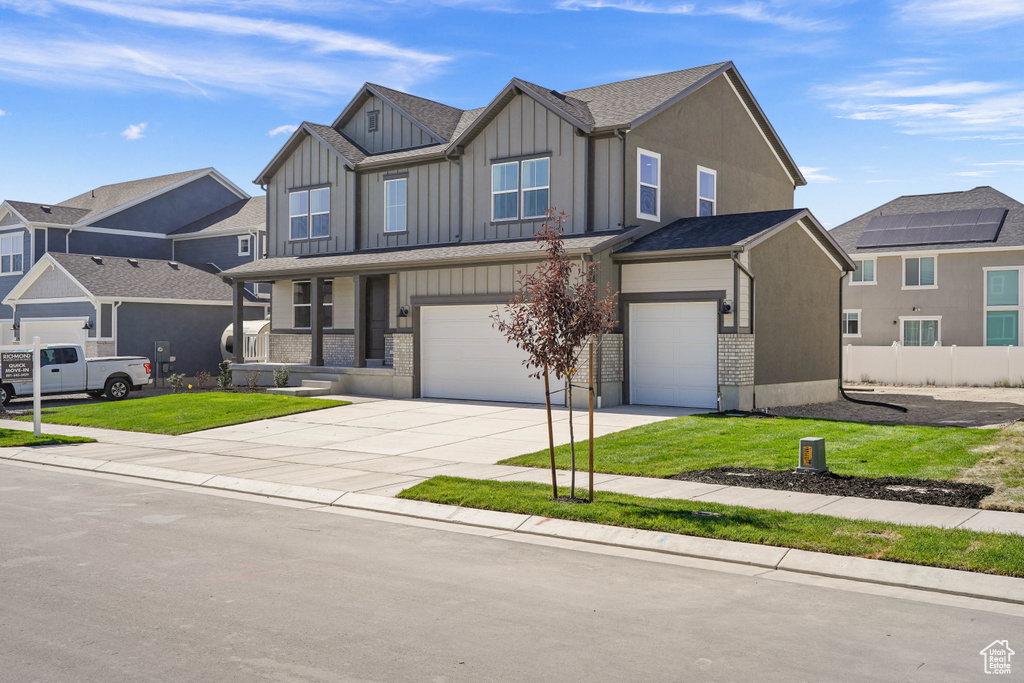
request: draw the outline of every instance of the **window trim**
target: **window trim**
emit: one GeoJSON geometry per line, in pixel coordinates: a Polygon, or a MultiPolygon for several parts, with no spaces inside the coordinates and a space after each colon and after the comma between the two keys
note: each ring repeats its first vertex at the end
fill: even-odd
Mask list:
{"type": "MultiPolygon", "coordinates": [[[[312,318],[313,306],[315,294],[312,289],[312,280],[293,280],[291,290],[292,324],[292,329],[297,330],[312,330],[312,318]],[[310,302],[307,304],[296,304],[294,300],[295,298],[295,287],[300,284],[310,284],[310,302]],[[309,308],[310,325],[306,326],[301,326],[297,325],[295,313],[298,307],[309,308]]],[[[325,325],[323,329],[334,329],[333,304],[333,279],[325,279],[323,283],[329,283],[331,288],[332,293],[331,302],[323,302],[323,310],[331,309],[331,325],[325,325]]]]}
{"type": "MultiPolygon", "coordinates": [[[[859,262],[864,263],[869,261],[873,264],[872,271],[872,280],[854,281],[852,272],[849,282],[851,286],[860,286],[877,285],[877,257],[865,257],[863,258],[852,258],[855,264],[859,262]]],[[[905,271],[904,273],[904,283],[905,281],[905,271]]],[[[857,272],[855,269],[854,273],[857,272]]]]}
{"type": "Polygon", "coordinates": [[[1024,340],[1024,304],[1024,265],[1019,266],[987,266],[982,268],[983,303],[982,310],[982,320],[983,346],[988,347],[988,312],[1013,311],[1018,312],[1018,347],[1024,340]],[[1009,271],[1015,269],[1018,273],[1018,305],[988,305],[988,271],[1009,271]]]}
{"type": "Polygon", "coordinates": [[[637,147],[637,153],[636,176],[636,218],[643,220],[647,220],[660,221],[660,210],[662,194],[662,159],[661,154],[637,147]],[[658,164],[657,181],[656,185],[641,182],[642,156],[648,156],[657,160],[658,164]],[[656,191],[656,212],[654,215],[642,213],[641,208],[641,187],[653,187],[656,191]]]}
{"type": "Polygon", "coordinates": [[[0,235],[0,276],[6,276],[22,274],[25,272],[24,241],[25,232],[19,231],[0,235]],[[2,256],[9,256],[11,260],[11,269],[7,271],[2,270],[2,256]],[[2,254],[2,244],[9,241],[11,245],[11,250],[9,254],[2,254]],[[21,256],[21,268],[16,270],[13,268],[14,258],[16,255],[21,256]]]}
{"type": "Polygon", "coordinates": [[[238,242],[238,256],[251,256],[253,252],[252,248],[253,244],[253,236],[249,234],[237,236],[238,242]],[[243,242],[247,246],[243,251],[243,242]]]}
{"type": "MultiPolygon", "coordinates": [[[[913,253],[902,255],[901,268],[901,290],[918,290],[937,289],[939,277],[938,268],[938,253],[927,253],[913,252],[913,253]],[[932,258],[934,263],[934,284],[930,285],[906,285],[906,274],[907,260],[913,258],[932,258]]],[[[920,268],[919,270],[919,278],[920,276],[920,268]]]]}
{"type": "Polygon", "coordinates": [[[384,178],[384,234],[400,234],[408,231],[408,174],[384,178]],[[402,205],[405,210],[405,227],[398,229],[392,229],[388,227],[388,183],[405,182],[405,192],[404,201],[402,205]]]}
{"type": "MultiPolygon", "coordinates": [[[[898,316],[899,323],[900,345],[906,347],[904,336],[905,330],[904,321],[937,321],[937,328],[936,341],[939,346],[942,346],[942,315],[932,315],[928,316],[898,316]]],[[[914,345],[918,348],[928,348],[933,345],[926,347],[922,345],[914,345]]]]}
{"type": "MultiPolygon", "coordinates": [[[[697,191],[696,216],[701,218],[700,207],[701,200],[707,201],[711,201],[712,205],[712,212],[711,216],[717,216],[717,171],[712,169],[697,165],[697,191]],[[714,196],[709,200],[701,195],[700,181],[701,179],[701,173],[706,173],[710,175],[714,178],[714,196]]],[[[659,179],[660,182],[660,174],[659,179]]],[[[659,211],[660,214],[660,206],[659,211]]]]}
{"type": "Polygon", "coordinates": [[[548,209],[550,208],[550,157],[534,157],[522,159],[517,162],[519,165],[519,213],[520,219],[525,221],[540,220],[546,218],[548,209]],[[544,186],[538,186],[526,188],[524,184],[523,171],[523,165],[529,161],[547,161],[548,165],[548,184],[544,186]],[[543,214],[526,216],[525,196],[527,191],[539,191],[546,190],[548,194],[548,205],[543,214]]]}
{"type": "Polygon", "coordinates": [[[842,327],[841,332],[844,338],[862,338],[862,309],[844,309],[841,314],[841,323],[842,327]],[[857,317],[857,334],[848,333],[846,330],[848,323],[847,314],[855,314],[857,317]]]}
{"type": "Polygon", "coordinates": [[[503,224],[518,222],[535,222],[545,220],[551,205],[551,152],[511,157],[490,159],[489,164],[491,177],[490,206],[491,223],[503,224]],[[525,162],[543,160],[548,161],[548,184],[544,186],[530,187],[529,191],[548,190],[548,202],[545,213],[529,217],[525,216],[525,190],[523,184],[523,176],[522,167],[525,162]],[[503,165],[514,165],[516,169],[516,190],[494,191],[494,168],[503,165]],[[513,194],[517,194],[516,209],[515,217],[495,218],[495,196],[499,194],[513,194]]]}
{"type": "Polygon", "coordinates": [[[330,183],[311,186],[288,189],[289,219],[289,242],[294,242],[320,240],[326,240],[330,238],[331,230],[331,222],[330,218],[331,210],[330,183]],[[293,194],[305,193],[307,207],[306,216],[307,220],[306,227],[306,233],[304,237],[296,237],[292,236],[291,224],[292,218],[301,216],[291,213],[291,198],[293,194]],[[327,194],[328,200],[328,211],[313,213],[312,208],[312,201],[311,192],[324,189],[328,190],[327,194]],[[328,229],[327,234],[319,236],[312,236],[314,215],[328,215],[328,229]]]}

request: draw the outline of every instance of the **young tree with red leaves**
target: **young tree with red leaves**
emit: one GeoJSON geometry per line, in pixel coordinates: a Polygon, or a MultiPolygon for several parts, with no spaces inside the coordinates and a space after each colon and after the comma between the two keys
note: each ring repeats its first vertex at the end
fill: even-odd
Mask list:
{"type": "Polygon", "coordinates": [[[571,467],[570,498],[575,497],[575,445],[572,406],[572,380],[579,367],[582,355],[595,338],[599,341],[617,323],[615,296],[607,285],[603,297],[599,298],[596,280],[597,262],[573,262],[566,253],[562,237],[567,214],[549,208],[544,224],[536,234],[537,241],[545,243],[547,258],[533,270],[526,273],[519,271],[516,283],[520,292],[510,300],[505,315],[498,308],[491,317],[495,326],[509,341],[530,355],[524,363],[528,369],[535,369],[529,376],[544,379],[548,426],[553,495],[558,498],[553,435],[553,426],[548,375],[552,373],[564,383],[569,415],[571,467]]]}

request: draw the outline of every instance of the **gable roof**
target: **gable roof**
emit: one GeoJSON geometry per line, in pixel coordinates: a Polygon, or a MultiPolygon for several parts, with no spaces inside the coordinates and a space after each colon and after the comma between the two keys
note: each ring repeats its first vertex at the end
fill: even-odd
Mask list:
{"type": "Polygon", "coordinates": [[[70,207],[58,205],[47,205],[34,203],[9,200],[4,202],[13,209],[26,222],[60,225],[73,225],[77,223],[88,213],[88,209],[70,207]]]}
{"type": "Polygon", "coordinates": [[[261,195],[236,202],[192,223],[170,233],[171,237],[192,236],[205,236],[211,233],[239,231],[246,229],[265,229],[266,217],[266,195],[261,195]]]}
{"type": "Polygon", "coordinates": [[[820,246],[843,270],[854,270],[853,262],[806,208],[790,209],[699,217],[682,218],[655,230],[616,250],[612,256],[617,260],[642,260],[655,257],[694,255],[748,250],[785,228],[798,223],[818,240],[820,246]]]}
{"type": "Polygon", "coordinates": [[[920,251],[938,251],[954,249],[978,249],[1004,247],[1024,247],[1024,204],[989,186],[980,186],[971,190],[945,193],[901,196],[832,229],[830,233],[843,248],[852,255],[920,251]],[[877,216],[899,215],[983,209],[1006,208],[1008,212],[995,240],[990,242],[955,242],[936,244],[871,247],[857,247],[857,242],[873,218],[877,216]]]}
{"type": "Polygon", "coordinates": [[[300,132],[316,135],[341,156],[349,167],[383,165],[413,158],[443,157],[473,138],[518,94],[524,94],[584,132],[623,130],[635,128],[719,76],[724,75],[795,185],[807,185],[804,177],[731,61],[562,92],[515,77],[483,108],[465,111],[431,100],[370,83],[365,84],[330,127],[304,122],[254,182],[264,184],[301,139],[300,132]],[[371,94],[389,102],[400,112],[438,140],[437,144],[375,154],[370,154],[338,130],[371,94]]]}

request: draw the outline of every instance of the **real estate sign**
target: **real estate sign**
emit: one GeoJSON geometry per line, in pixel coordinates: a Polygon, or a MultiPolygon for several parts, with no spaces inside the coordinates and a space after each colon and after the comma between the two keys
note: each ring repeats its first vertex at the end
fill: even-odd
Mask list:
{"type": "Polygon", "coordinates": [[[30,351],[15,351],[13,352],[4,352],[0,353],[0,376],[4,382],[19,381],[33,381],[33,353],[30,351]]]}

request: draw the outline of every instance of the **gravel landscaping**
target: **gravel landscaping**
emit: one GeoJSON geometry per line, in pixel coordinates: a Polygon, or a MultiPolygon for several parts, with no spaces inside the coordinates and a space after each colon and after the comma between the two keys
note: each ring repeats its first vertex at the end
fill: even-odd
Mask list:
{"type": "Polygon", "coordinates": [[[833,473],[817,474],[803,474],[792,471],[781,471],[744,467],[715,467],[715,468],[683,472],[668,478],[705,483],[844,496],[979,509],[981,500],[993,493],[994,489],[985,485],[937,480],[895,477],[884,477],[876,478],[838,475],[833,473]]]}

